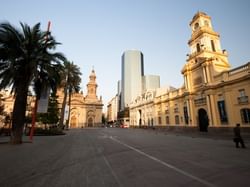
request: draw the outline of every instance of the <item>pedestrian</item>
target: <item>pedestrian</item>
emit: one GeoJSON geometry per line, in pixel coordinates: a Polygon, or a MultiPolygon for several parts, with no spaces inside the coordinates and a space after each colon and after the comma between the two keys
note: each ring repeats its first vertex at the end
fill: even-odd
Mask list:
{"type": "Polygon", "coordinates": [[[239,148],[239,143],[240,143],[242,148],[245,148],[245,145],[242,137],[241,136],[240,124],[238,123],[237,123],[235,128],[234,129],[234,141],[236,145],[236,148],[239,148]]]}

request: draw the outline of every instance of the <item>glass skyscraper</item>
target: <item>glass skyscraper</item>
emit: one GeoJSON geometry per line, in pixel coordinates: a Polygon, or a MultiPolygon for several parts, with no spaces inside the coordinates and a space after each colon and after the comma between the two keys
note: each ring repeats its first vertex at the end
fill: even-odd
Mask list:
{"type": "Polygon", "coordinates": [[[121,80],[121,110],[124,110],[125,107],[128,107],[131,102],[138,96],[142,94],[142,78],[144,75],[144,66],[143,55],[141,51],[135,50],[128,50],[123,53],[122,58],[122,68],[121,73],[122,71],[121,80]]]}

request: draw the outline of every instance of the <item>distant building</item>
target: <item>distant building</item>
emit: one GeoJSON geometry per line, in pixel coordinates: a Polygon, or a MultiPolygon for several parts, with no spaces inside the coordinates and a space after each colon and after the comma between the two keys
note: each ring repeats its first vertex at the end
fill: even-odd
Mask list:
{"type": "MultiPolygon", "coordinates": [[[[70,113],[69,128],[73,128],[92,127],[98,127],[102,125],[102,110],[103,106],[102,99],[97,97],[97,90],[96,75],[94,70],[93,69],[89,77],[89,81],[87,85],[87,95],[84,97],[83,93],[76,93],[72,94],[71,100],[70,109],[69,108],[70,113]]],[[[58,92],[59,96],[59,104],[61,104],[63,99],[63,94],[58,92]]]]}
{"type": "Polygon", "coordinates": [[[110,102],[108,103],[107,110],[107,122],[109,123],[113,123],[117,121],[118,107],[118,97],[116,94],[116,96],[112,98],[110,102]]]}
{"type": "Polygon", "coordinates": [[[124,110],[126,106],[127,107],[128,107],[131,101],[135,99],[138,95],[141,95],[142,91],[142,77],[144,74],[144,67],[143,56],[142,52],[135,50],[128,50],[123,53],[122,58],[121,87],[121,110],[124,110]]]}
{"type": "Polygon", "coordinates": [[[175,90],[175,88],[168,86],[169,87],[164,87],[146,90],[142,95],[137,97],[130,105],[129,107],[130,119],[130,126],[147,126],[152,127],[158,125],[162,125],[161,118],[160,120],[155,117],[161,113],[161,111],[156,112],[155,105],[154,100],[155,102],[155,98],[163,95],[173,90],[175,90]]]}
{"type": "Polygon", "coordinates": [[[147,92],[145,91],[150,90],[160,88],[160,76],[156,75],[146,75],[142,77],[142,93],[147,92]]]}

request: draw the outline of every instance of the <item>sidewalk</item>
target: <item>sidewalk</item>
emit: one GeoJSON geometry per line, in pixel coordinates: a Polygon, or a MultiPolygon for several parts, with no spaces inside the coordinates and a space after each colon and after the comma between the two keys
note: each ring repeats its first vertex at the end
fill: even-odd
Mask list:
{"type": "MultiPolygon", "coordinates": [[[[232,129],[225,130],[225,131],[213,129],[208,129],[208,132],[201,132],[196,128],[191,129],[189,128],[170,128],[172,129],[164,128],[144,128],[142,129],[151,132],[169,134],[173,134],[177,136],[187,136],[195,138],[197,137],[202,138],[206,138],[222,140],[228,140],[232,141],[234,137],[234,134],[232,129]]],[[[250,132],[247,131],[247,132],[242,129],[241,132],[241,134],[243,138],[246,142],[250,142],[250,132]]]]}
{"type": "MultiPolygon", "coordinates": [[[[0,138],[0,144],[9,144],[10,140],[10,136],[1,135],[0,138]]],[[[27,136],[23,135],[22,141],[24,142],[22,143],[32,143],[29,138],[29,136],[27,136]]]]}

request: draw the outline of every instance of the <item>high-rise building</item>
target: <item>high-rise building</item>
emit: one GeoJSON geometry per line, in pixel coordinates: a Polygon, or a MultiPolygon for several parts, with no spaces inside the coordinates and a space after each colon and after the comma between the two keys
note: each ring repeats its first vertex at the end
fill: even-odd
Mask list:
{"type": "Polygon", "coordinates": [[[122,58],[122,68],[121,73],[122,71],[121,80],[121,110],[123,110],[127,107],[128,107],[131,102],[139,95],[141,95],[142,91],[142,77],[144,74],[144,67],[143,56],[142,52],[141,52],[137,50],[128,50],[123,53],[122,58]]]}
{"type": "Polygon", "coordinates": [[[160,88],[160,76],[156,75],[146,75],[142,77],[142,92],[144,93],[148,90],[150,90],[160,88]]]}

